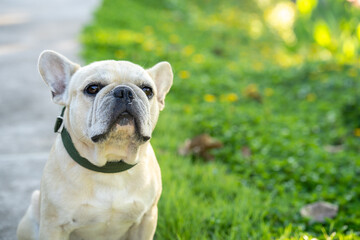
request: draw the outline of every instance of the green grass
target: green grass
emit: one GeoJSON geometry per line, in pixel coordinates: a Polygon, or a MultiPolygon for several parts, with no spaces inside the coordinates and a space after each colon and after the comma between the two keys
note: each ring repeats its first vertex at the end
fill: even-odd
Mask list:
{"type": "Polygon", "coordinates": [[[279,28],[271,22],[274,17],[270,13],[279,6],[295,11],[295,3],[261,5],[253,1],[199,1],[185,1],[163,0],[159,1],[129,0],[115,1],[105,0],[95,14],[95,20],[84,29],[81,40],[84,46],[83,55],[87,62],[105,59],[127,59],[148,68],[159,61],[166,60],[172,64],[175,75],[174,84],[166,100],[166,108],[162,113],[152,141],[162,169],[163,181],[163,192],[159,205],[159,218],[156,239],[309,239],[360,239],[360,151],[359,50],[360,26],[357,20],[360,16],[359,10],[342,1],[322,1],[309,13],[303,13],[300,3],[293,23],[279,28]],[[225,147],[214,151],[215,161],[207,163],[196,157],[182,157],[177,154],[177,148],[186,139],[202,133],[207,133],[223,142],[225,147]],[[325,200],[339,205],[339,213],[337,217],[322,224],[313,222],[300,216],[299,209],[306,204],[320,200],[325,200]],[[244,147],[251,150],[250,157],[241,153],[244,147]],[[337,146],[338,152],[329,151],[337,146]]]}

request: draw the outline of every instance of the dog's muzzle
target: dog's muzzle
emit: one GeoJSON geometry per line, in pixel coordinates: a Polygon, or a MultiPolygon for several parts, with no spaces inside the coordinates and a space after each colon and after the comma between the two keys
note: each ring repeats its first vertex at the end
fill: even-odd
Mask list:
{"type": "Polygon", "coordinates": [[[151,132],[144,130],[149,128],[148,123],[149,122],[147,118],[149,117],[148,110],[146,106],[146,100],[142,99],[130,86],[125,85],[121,85],[116,87],[111,91],[103,98],[107,99],[101,107],[107,114],[101,117],[106,119],[105,123],[104,130],[90,137],[94,143],[106,138],[106,137],[113,127],[113,126],[117,124],[121,126],[129,125],[134,123],[135,130],[137,135],[141,141],[145,141],[149,140],[151,136],[151,132]]]}

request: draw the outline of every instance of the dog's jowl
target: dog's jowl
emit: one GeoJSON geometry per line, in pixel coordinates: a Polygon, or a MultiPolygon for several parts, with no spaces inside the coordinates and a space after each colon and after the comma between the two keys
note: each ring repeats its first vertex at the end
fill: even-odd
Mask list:
{"type": "Polygon", "coordinates": [[[31,203],[19,224],[17,232],[18,239],[40,239],[44,240],[73,239],[91,240],[96,239],[116,240],[125,239],[153,239],[157,222],[157,205],[162,190],[160,169],[150,142],[160,112],[165,106],[165,97],[172,85],[173,75],[170,64],[162,61],[146,71],[140,66],[127,61],[101,61],[82,67],[72,62],[65,57],[53,51],[44,51],[39,58],[39,72],[51,91],[54,102],[64,107],[56,122],[55,130],[58,134],[44,169],[40,190],[34,191],[31,197],[31,203]]]}

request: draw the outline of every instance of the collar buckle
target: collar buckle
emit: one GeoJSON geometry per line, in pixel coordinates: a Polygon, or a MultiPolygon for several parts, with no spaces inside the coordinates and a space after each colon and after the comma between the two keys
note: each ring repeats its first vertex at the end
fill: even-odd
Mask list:
{"type": "Polygon", "coordinates": [[[61,130],[63,130],[59,128],[63,127],[63,118],[62,116],[58,116],[55,123],[54,130],[55,133],[61,133],[61,130]]]}
{"type": "Polygon", "coordinates": [[[61,133],[63,126],[63,119],[65,108],[65,106],[62,110],[61,114],[57,117],[54,127],[54,132],[57,133],[61,133]],[[61,131],[60,129],[61,127],[61,131]]]}

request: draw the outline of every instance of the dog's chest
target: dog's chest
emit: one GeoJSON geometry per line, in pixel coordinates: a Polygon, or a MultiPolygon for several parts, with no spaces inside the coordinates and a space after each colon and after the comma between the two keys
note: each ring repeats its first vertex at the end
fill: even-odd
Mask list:
{"type": "Polygon", "coordinates": [[[146,203],[149,199],[144,198],[143,193],[131,191],[126,188],[118,189],[114,189],[110,187],[94,188],[92,198],[78,206],[72,217],[71,224],[74,230],[72,236],[75,239],[102,239],[105,235],[107,239],[119,239],[119,236],[123,236],[133,224],[139,222],[149,207],[146,203]]]}

